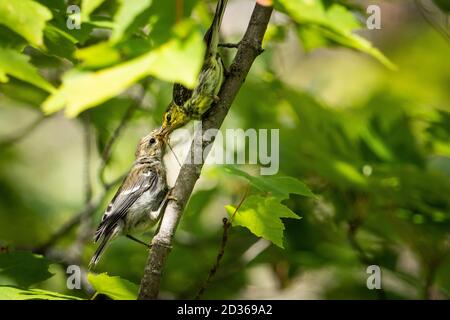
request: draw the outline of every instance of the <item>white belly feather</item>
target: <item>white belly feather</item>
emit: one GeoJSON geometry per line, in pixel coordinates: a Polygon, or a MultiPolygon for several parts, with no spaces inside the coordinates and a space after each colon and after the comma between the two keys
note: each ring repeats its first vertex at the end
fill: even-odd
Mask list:
{"type": "Polygon", "coordinates": [[[155,194],[149,191],[146,191],[136,200],[130,208],[126,217],[128,230],[126,231],[129,233],[133,233],[143,231],[154,225],[157,221],[159,216],[151,212],[152,205],[154,205],[155,198],[155,194]]]}

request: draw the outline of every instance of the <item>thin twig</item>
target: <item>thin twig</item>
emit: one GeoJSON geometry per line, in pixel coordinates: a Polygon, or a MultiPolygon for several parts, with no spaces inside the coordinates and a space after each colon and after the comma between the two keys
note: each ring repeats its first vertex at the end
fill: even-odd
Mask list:
{"type": "Polygon", "coordinates": [[[182,20],[184,13],[184,0],[176,0],[176,22],[178,22],[182,20]]]}
{"type": "Polygon", "coordinates": [[[93,193],[92,194],[91,173],[91,157],[92,141],[92,137],[91,124],[89,114],[84,114],[82,121],[83,125],[84,141],[84,174],[85,196],[85,204],[87,204],[91,201],[93,193]]]}
{"type": "Polygon", "coordinates": [[[106,167],[110,160],[113,146],[128,123],[136,110],[141,108],[149,85],[151,80],[149,79],[144,79],[142,83],[142,90],[138,97],[133,99],[132,103],[127,109],[122,117],[121,121],[112,134],[105,146],[102,152],[101,157],[101,163],[99,168],[98,175],[100,181],[105,188],[108,184],[105,180],[104,174],[106,169],[106,167]]]}
{"type": "MultiPolygon", "coordinates": [[[[91,166],[92,134],[91,123],[90,118],[88,113],[85,113],[82,118],[84,138],[84,150],[85,148],[84,157],[84,169],[85,201],[85,205],[89,204],[92,200],[93,192],[92,193],[91,170],[91,166]]],[[[92,214],[88,215],[84,215],[80,220],[80,225],[77,232],[78,233],[75,241],[71,247],[67,251],[71,253],[72,260],[77,262],[77,264],[81,264],[81,260],[82,250],[85,243],[92,233],[91,231],[92,227],[92,214]]]]}
{"type": "Polygon", "coordinates": [[[43,254],[55,243],[62,237],[68,234],[74,227],[80,223],[84,216],[87,216],[92,214],[97,210],[101,203],[101,201],[94,201],[96,202],[91,202],[84,207],[81,211],[77,213],[68,221],[64,225],[51,235],[49,239],[44,243],[37,247],[33,249],[33,252],[43,254]]]}
{"type": "Polygon", "coordinates": [[[174,156],[174,158],[175,158],[177,162],[181,169],[182,164],[181,166],[181,164],[178,158],[171,145],[170,146],[170,142],[168,140],[167,145],[174,156]]]}
{"type": "Polygon", "coordinates": [[[127,109],[124,114],[119,124],[116,128],[108,141],[105,146],[101,156],[101,162],[98,175],[99,179],[103,186],[107,185],[104,175],[106,167],[109,162],[111,155],[112,148],[115,143],[128,122],[137,108],[137,103],[132,103],[127,109]]]}
{"type": "Polygon", "coordinates": [[[353,220],[349,222],[349,224],[347,232],[347,237],[351,246],[355,252],[356,252],[361,263],[365,265],[370,265],[372,261],[371,260],[366,254],[360,245],[356,238],[356,234],[361,222],[359,221],[353,220]]]}
{"type": "MultiPolygon", "coordinates": [[[[47,241],[36,248],[33,251],[37,253],[44,253],[60,239],[68,233],[85,219],[90,218],[97,211],[107,195],[108,191],[118,183],[123,180],[126,174],[122,174],[117,178],[110,182],[106,182],[104,176],[104,172],[111,156],[111,152],[114,145],[117,141],[124,128],[132,116],[134,112],[142,103],[146,93],[146,89],[150,81],[146,79],[143,83],[142,93],[132,103],[125,112],[119,124],[108,141],[101,155],[102,162],[98,170],[98,177],[102,184],[103,189],[101,194],[97,200],[93,200],[91,194],[89,202],[85,204],[84,208],[73,216],[72,218],[53,234],[50,237],[47,241]]],[[[88,199],[87,190],[86,192],[85,198],[88,199]]]]}
{"type": "Polygon", "coordinates": [[[122,175],[110,183],[106,185],[103,191],[97,200],[93,200],[86,205],[82,210],[77,213],[67,222],[63,226],[50,236],[50,238],[43,244],[32,250],[37,253],[45,253],[46,250],[52,246],[62,237],[66,235],[83,220],[84,217],[93,215],[99,208],[104,201],[107,195],[109,190],[123,180],[126,174],[122,174],[122,175]]]}
{"type": "MultiPolygon", "coordinates": [[[[347,236],[349,241],[352,248],[357,254],[360,263],[365,266],[376,264],[372,259],[368,256],[360,245],[356,238],[356,234],[362,222],[358,219],[349,222],[349,226],[347,232],[347,236]]],[[[379,300],[386,300],[386,295],[384,289],[377,289],[376,292],[379,300]]]]}
{"type": "Polygon", "coordinates": [[[14,133],[8,137],[1,140],[0,143],[0,148],[4,148],[12,145],[18,142],[29,134],[47,119],[47,117],[40,115],[39,117],[34,120],[34,121],[24,128],[19,130],[19,131],[14,133]]]}
{"type": "MultiPolygon", "coordinates": [[[[261,52],[261,45],[273,8],[256,4],[249,22],[248,27],[234,59],[226,76],[219,94],[219,101],[208,113],[202,121],[202,132],[197,132],[191,145],[188,155],[192,160],[199,147],[199,143],[204,156],[208,153],[209,149],[204,150],[211,144],[213,139],[204,142],[202,133],[210,129],[218,129],[223,122],[255,59],[261,52]]],[[[173,199],[169,200],[163,215],[159,230],[152,241],[152,249],[149,255],[140,286],[139,299],[154,299],[158,297],[162,273],[169,253],[176,230],[186,204],[200,175],[203,164],[191,164],[185,162],[180,170],[179,174],[172,192],[173,199]]]]}
{"type": "Polygon", "coordinates": [[[426,274],[424,287],[423,288],[422,298],[425,300],[431,300],[433,297],[433,284],[435,279],[437,268],[437,266],[431,263],[428,267],[426,274]]]}
{"type": "Polygon", "coordinates": [[[229,220],[225,216],[223,219],[223,231],[222,238],[218,253],[214,264],[211,268],[209,272],[208,276],[205,282],[198,292],[195,298],[196,300],[200,299],[208,285],[209,285],[211,280],[215,275],[220,265],[220,263],[224,255],[228,239],[228,233],[233,221],[236,214],[242,205],[248,194],[249,186],[247,186],[246,190],[241,200],[235,209],[229,220]]]}
{"type": "Polygon", "coordinates": [[[216,276],[216,281],[219,281],[228,277],[243,269],[261,254],[265,250],[271,245],[271,242],[263,238],[260,238],[245,251],[242,256],[238,259],[230,266],[223,272],[219,275],[216,276]]]}

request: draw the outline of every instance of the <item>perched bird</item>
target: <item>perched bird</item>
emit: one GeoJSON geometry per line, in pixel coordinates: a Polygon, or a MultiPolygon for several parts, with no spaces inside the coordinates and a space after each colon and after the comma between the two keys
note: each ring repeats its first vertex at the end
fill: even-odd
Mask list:
{"type": "Polygon", "coordinates": [[[95,266],[106,247],[113,239],[120,235],[126,235],[128,238],[149,246],[134,237],[130,234],[143,231],[155,224],[160,218],[160,209],[163,205],[164,200],[168,198],[168,189],[166,179],[166,172],[162,160],[165,143],[160,137],[159,133],[160,129],[156,129],[146,136],[141,139],[136,151],[136,159],[131,170],[124,179],[120,187],[107,208],[95,233],[94,242],[101,241],[100,244],[90,262],[89,267],[95,266]]]}
{"type": "Polygon", "coordinates": [[[219,40],[219,31],[226,5],[228,0],[219,0],[217,4],[215,14],[211,25],[203,38],[206,44],[206,50],[203,65],[199,77],[197,86],[194,90],[190,90],[179,84],[175,84],[173,90],[173,96],[172,100],[163,116],[162,132],[166,135],[170,133],[174,130],[184,125],[192,119],[201,119],[202,116],[218,98],[217,96],[219,92],[224,79],[224,72],[225,70],[223,62],[218,52],[219,40]]]}

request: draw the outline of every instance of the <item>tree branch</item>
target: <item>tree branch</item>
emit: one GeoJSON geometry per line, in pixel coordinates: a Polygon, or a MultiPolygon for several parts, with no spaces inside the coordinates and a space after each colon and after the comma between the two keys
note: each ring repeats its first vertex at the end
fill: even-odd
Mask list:
{"type": "Polygon", "coordinates": [[[229,220],[225,216],[223,219],[223,230],[222,239],[216,259],[215,263],[211,268],[208,275],[207,279],[198,292],[195,298],[196,300],[200,299],[209,284],[210,284],[211,280],[215,275],[220,265],[220,263],[225,253],[225,249],[228,241],[228,234],[229,230],[232,226],[232,223],[237,212],[239,210],[247,196],[250,188],[248,185],[244,194],[241,199],[239,203],[236,207],[229,220]]]}
{"type": "MultiPolygon", "coordinates": [[[[173,238],[184,208],[200,175],[203,164],[189,164],[185,163],[181,169],[172,192],[173,197],[178,201],[170,200],[168,203],[162,219],[159,231],[152,240],[152,247],[140,286],[139,299],[157,299],[163,269],[170,250],[173,238]]],[[[203,130],[214,129],[219,129],[229,110],[256,57],[262,52],[261,45],[273,9],[256,4],[249,22],[247,30],[240,44],[236,55],[219,93],[219,101],[203,119],[203,130]]],[[[199,142],[206,157],[208,150],[204,150],[215,140],[203,141],[202,132],[197,132],[191,145],[188,158],[192,159],[199,142]]]]}

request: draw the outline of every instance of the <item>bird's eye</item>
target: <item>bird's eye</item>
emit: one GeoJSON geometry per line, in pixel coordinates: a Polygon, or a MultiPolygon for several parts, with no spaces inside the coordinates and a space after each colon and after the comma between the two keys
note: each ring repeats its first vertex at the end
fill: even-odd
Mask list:
{"type": "Polygon", "coordinates": [[[156,138],[152,138],[149,140],[149,144],[151,145],[154,144],[156,140],[154,139],[156,138]]]}
{"type": "Polygon", "coordinates": [[[169,123],[171,120],[171,114],[167,114],[166,119],[169,123]]]}

